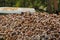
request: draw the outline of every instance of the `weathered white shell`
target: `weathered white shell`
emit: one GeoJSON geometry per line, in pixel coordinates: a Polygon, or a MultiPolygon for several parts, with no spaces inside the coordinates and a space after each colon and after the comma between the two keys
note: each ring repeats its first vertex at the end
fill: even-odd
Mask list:
{"type": "Polygon", "coordinates": [[[30,12],[31,13],[35,12],[35,9],[33,8],[25,8],[13,7],[0,7],[0,13],[16,13],[20,14],[22,12],[30,12]]]}

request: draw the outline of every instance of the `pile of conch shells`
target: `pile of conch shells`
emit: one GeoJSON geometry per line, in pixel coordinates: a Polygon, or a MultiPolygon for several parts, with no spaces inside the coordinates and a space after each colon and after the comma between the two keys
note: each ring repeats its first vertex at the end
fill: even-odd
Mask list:
{"type": "Polygon", "coordinates": [[[60,40],[60,15],[53,14],[49,14],[45,12],[43,13],[39,12],[38,14],[38,12],[34,13],[24,12],[26,13],[18,14],[12,14],[4,15],[0,15],[0,40],[60,40]]]}

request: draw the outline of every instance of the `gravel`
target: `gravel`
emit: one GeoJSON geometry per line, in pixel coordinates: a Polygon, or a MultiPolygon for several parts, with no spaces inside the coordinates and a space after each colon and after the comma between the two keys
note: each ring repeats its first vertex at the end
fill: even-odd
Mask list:
{"type": "Polygon", "coordinates": [[[45,12],[43,13],[39,12],[41,13],[35,12],[37,13],[32,13],[32,14],[28,12],[24,12],[26,13],[18,14],[10,14],[4,15],[0,15],[0,40],[60,40],[60,15],[53,14],[49,14],[45,12]]]}

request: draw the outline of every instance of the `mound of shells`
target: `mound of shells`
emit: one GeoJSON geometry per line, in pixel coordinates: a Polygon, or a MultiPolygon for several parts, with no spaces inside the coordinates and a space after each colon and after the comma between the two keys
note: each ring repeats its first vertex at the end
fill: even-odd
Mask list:
{"type": "Polygon", "coordinates": [[[46,12],[43,13],[39,12],[41,13],[35,12],[37,13],[33,13],[25,12],[27,13],[17,14],[12,14],[4,15],[0,15],[0,40],[60,40],[60,15],[52,14],[44,13],[46,12]]]}

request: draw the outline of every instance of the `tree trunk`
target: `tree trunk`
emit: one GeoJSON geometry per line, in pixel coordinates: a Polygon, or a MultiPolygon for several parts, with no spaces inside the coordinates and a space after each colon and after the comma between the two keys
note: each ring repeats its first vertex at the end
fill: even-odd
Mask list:
{"type": "Polygon", "coordinates": [[[50,13],[52,13],[52,9],[51,4],[52,0],[47,0],[47,4],[48,2],[47,7],[47,11],[50,13]]]}
{"type": "Polygon", "coordinates": [[[58,7],[58,0],[53,0],[54,6],[54,13],[59,14],[58,7]]]}
{"type": "Polygon", "coordinates": [[[58,0],[53,0],[53,2],[54,10],[58,10],[58,0]]]}

